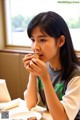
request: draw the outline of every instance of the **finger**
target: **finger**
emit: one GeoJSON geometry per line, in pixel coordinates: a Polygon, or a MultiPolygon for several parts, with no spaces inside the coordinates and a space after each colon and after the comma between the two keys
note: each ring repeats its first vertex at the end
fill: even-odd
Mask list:
{"type": "Polygon", "coordinates": [[[30,65],[28,65],[25,67],[28,72],[32,72],[32,67],[31,69],[30,65]]]}
{"type": "Polygon", "coordinates": [[[24,66],[27,67],[25,66],[29,65],[30,61],[26,61],[25,63],[24,61],[24,66]]]}
{"type": "Polygon", "coordinates": [[[36,72],[41,68],[35,63],[31,60],[29,64],[30,67],[36,72]]]}
{"type": "Polygon", "coordinates": [[[30,72],[34,73],[35,71],[34,70],[30,65],[30,64],[26,66],[26,70],[29,72],[30,72]]]}
{"type": "Polygon", "coordinates": [[[32,58],[32,54],[27,54],[29,55],[25,55],[23,59],[23,63],[24,62],[27,60],[31,60],[32,58]]]}
{"type": "Polygon", "coordinates": [[[28,72],[32,72],[31,73],[38,76],[38,72],[37,74],[36,69],[30,67],[32,66],[28,65],[26,68],[28,72]]]}
{"type": "Polygon", "coordinates": [[[28,55],[28,57],[33,55],[31,54],[26,54],[25,57],[27,57],[28,55]]]}
{"type": "Polygon", "coordinates": [[[31,60],[29,64],[31,68],[37,67],[35,66],[38,64],[36,64],[31,60]]]}
{"type": "Polygon", "coordinates": [[[45,64],[43,61],[38,58],[36,59],[37,58],[32,58],[33,63],[34,63],[38,66],[40,67],[45,64]]]}

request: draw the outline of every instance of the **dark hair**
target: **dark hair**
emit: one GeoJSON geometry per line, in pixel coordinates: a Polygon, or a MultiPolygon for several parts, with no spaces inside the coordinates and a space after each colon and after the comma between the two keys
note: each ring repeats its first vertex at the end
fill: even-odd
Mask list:
{"type": "Polygon", "coordinates": [[[80,64],[74,50],[72,42],[71,37],[69,30],[69,29],[66,23],[62,17],[56,13],[51,11],[47,11],[49,12],[44,12],[40,13],[33,18],[29,24],[27,30],[28,36],[31,37],[32,30],[37,26],[46,33],[50,36],[57,38],[58,38],[62,35],[64,35],[65,39],[65,42],[63,46],[61,47],[60,52],[60,56],[62,67],[63,67],[62,72],[62,80],[65,79],[66,79],[70,76],[69,75],[72,71],[74,67],[74,64],[80,64]]]}

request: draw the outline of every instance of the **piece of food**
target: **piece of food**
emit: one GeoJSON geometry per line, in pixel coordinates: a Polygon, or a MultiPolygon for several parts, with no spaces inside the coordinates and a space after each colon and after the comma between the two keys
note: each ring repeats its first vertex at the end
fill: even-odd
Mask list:
{"type": "MultiPolygon", "coordinates": [[[[39,55],[36,53],[35,52],[32,56],[32,58],[39,58],[39,55]]],[[[34,59],[31,59],[29,63],[29,67],[31,67],[32,69],[31,62],[31,61],[36,65],[38,64],[32,60],[34,59]]]]}
{"type": "Polygon", "coordinates": [[[33,56],[37,58],[39,58],[39,55],[36,53],[34,53],[33,56]]]}
{"type": "Polygon", "coordinates": [[[31,117],[26,120],[36,120],[38,119],[34,116],[35,117],[31,117]]]}

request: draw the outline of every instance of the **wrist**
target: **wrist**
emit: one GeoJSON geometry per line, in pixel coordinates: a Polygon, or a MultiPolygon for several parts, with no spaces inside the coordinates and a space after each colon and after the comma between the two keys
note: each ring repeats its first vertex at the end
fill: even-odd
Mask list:
{"type": "Polygon", "coordinates": [[[44,83],[45,81],[50,79],[50,75],[49,74],[45,74],[47,75],[41,77],[41,79],[44,83]]]}
{"type": "Polygon", "coordinates": [[[37,76],[31,73],[30,73],[29,77],[33,79],[36,79],[37,76]]]}

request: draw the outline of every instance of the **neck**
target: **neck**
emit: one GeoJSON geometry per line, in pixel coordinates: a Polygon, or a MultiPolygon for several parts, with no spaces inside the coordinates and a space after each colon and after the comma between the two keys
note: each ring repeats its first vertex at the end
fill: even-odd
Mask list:
{"type": "Polygon", "coordinates": [[[49,62],[52,69],[54,69],[56,71],[57,70],[61,70],[62,68],[62,67],[61,63],[59,59],[55,60],[53,60],[49,62]]]}

